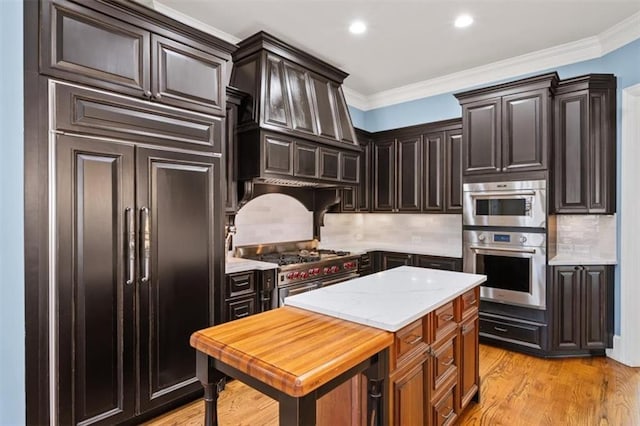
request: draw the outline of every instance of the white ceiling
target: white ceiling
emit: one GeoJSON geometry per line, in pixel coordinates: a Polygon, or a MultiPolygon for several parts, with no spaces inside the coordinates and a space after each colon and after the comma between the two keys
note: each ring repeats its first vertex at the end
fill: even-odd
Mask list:
{"type": "Polygon", "coordinates": [[[600,0],[594,1],[574,0],[554,1],[532,0],[323,0],[141,0],[154,5],[160,12],[176,11],[225,33],[220,35],[235,43],[262,29],[350,73],[344,85],[364,98],[408,85],[438,78],[510,58],[597,36],[633,15],[640,18],[640,0],[600,0]],[[454,17],[463,12],[473,15],[475,21],[472,26],[461,30],[453,27],[454,17]],[[348,32],[349,23],[355,19],[365,20],[369,28],[364,35],[354,36],[348,32]]]}

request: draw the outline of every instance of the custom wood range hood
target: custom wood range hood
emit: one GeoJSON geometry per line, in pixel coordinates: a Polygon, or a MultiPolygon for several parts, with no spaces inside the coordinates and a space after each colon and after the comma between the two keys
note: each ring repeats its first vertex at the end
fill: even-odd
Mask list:
{"type": "Polygon", "coordinates": [[[237,140],[237,175],[240,191],[252,191],[251,186],[241,182],[262,183],[291,187],[334,187],[353,186],[359,183],[360,151],[341,86],[348,74],[264,32],[259,32],[240,43],[233,57],[234,63],[230,84],[251,96],[240,105],[238,113],[237,140]]]}

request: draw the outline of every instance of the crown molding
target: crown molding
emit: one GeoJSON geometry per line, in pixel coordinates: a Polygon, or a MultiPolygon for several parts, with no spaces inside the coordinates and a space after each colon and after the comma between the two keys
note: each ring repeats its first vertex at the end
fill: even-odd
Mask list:
{"type": "Polygon", "coordinates": [[[640,11],[598,35],[481,66],[388,90],[383,91],[367,96],[344,86],[345,94],[349,93],[348,104],[365,111],[420,99],[428,97],[472,88],[477,86],[489,84],[578,62],[600,57],[640,37],[640,11]],[[354,99],[356,103],[350,104],[349,99],[354,99]]]}
{"type": "Polygon", "coordinates": [[[201,21],[163,4],[157,0],[135,0],[146,5],[150,4],[150,7],[156,11],[168,17],[176,20],[199,30],[207,33],[233,44],[238,44],[241,40],[241,39],[207,24],[201,21]]]}
{"type": "Polygon", "coordinates": [[[343,91],[345,98],[346,102],[349,106],[354,107],[360,110],[365,110],[369,109],[369,101],[368,97],[356,91],[351,89],[343,84],[343,91]]]}
{"type": "Polygon", "coordinates": [[[640,12],[637,12],[607,30],[603,31],[598,37],[600,40],[602,52],[601,54],[604,55],[625,45],[634,40],[640,38],[640,12]]]}

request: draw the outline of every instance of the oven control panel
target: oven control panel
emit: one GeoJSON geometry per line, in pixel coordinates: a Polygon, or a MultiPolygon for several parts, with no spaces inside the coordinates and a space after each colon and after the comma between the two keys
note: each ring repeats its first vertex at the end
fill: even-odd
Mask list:
{"type": "Polygon", "coordinates": [[[342,274],[347,274],[353,272],[357,272],[358,268],[358,262],[357,258],[342,258],[326,262],[327,261],[293,265],[289,265],[282,267],[279,273],[279,278],[278,282],[281,286],[293,283],[317,279],[321,279],[325,277],[331,277],[342,274]]]}

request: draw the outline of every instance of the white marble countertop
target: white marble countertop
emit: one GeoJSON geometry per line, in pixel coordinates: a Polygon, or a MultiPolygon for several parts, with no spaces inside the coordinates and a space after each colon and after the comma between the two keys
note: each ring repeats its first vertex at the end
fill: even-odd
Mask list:
{"type": "Polygon", "coordinates": [[[548,259],[548,264],[551,266],[574,265],[616,265],[618,260],[614,257],[605,257],[598,255],[589,255],[569,253],[562,253],[548,259]]]}
{"type": "Polygon", "coordinates": [[[286,298],[284,304],[394,332],[411,323],[472,288],[485,281],[487,276],[407,266],[402,266],[286,298]]]}
{"type": "Polygon", "coordinates": [[[274,269],[278,268],[278,264],[273,263],[253,260],[241,258],[231,257],[227,257],[225,264],[225,272],[226,274],[250,271],[253,270],[267,270],[274,269]]]}
{"type": "Polygon", "coordinates": [[[329,249],[349,251],[355,254],[360,254],[371,251],[386,251],[412,254],[425,255],[448,257],[457,258],[462,258],[462,244],[457,248],[444,244],[440,246],[431,246],[416,244],[379,242],[373,241],[360,241],[351,243],[332,243],[324,245],[320,242],[320,247],[329,249]]]}

